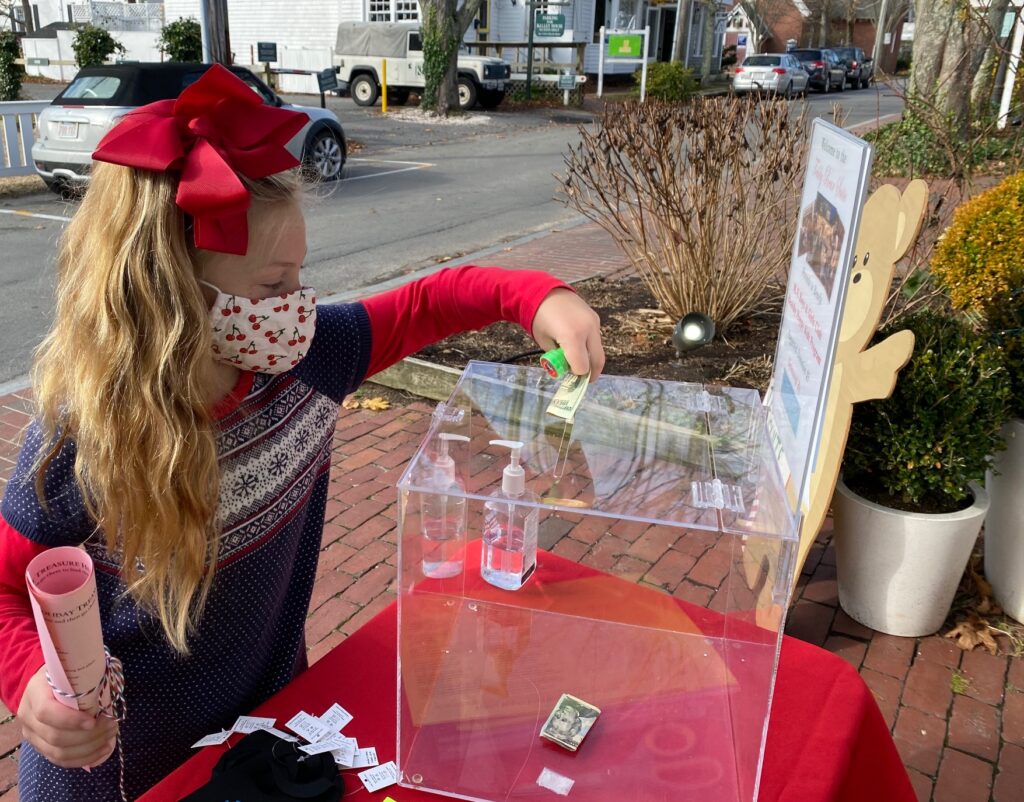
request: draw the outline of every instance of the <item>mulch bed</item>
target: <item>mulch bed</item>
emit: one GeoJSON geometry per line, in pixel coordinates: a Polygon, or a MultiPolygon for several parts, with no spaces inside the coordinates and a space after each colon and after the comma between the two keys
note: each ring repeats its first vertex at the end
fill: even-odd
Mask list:
{"type": "MultiPolygon", "coordinates": [[[[779,322],[778,314],[760,316],[734,324],[725,337],[716,337],[712,344],[678,358],[669,337],[675,324],[658,309],[655,299],[639,278],[615,279],[594,278],[575,285],[577,293],[597,311],[601,318],[603,343],[607,359],[605,374],[645,377],[682,382],[716,383],[764,390],[770,374],[779,322]]],[[[499,323],[482,330],[454,336],[421,350],[415,357],[460,369],[470,360],[536,365],[540,350],[520,327],[507,323],[499,323]]]]}

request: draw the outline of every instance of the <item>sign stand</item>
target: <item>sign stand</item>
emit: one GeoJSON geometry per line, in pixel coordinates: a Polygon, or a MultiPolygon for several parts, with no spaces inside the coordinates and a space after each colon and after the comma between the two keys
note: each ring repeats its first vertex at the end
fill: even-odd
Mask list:
{"type": "MultiPolygon", "coordinates": [[[[535,29],[537,25],[537,19],[536,6],[543,0],[527,0],[527,5],[529,20],[528,31],[526,97],[527,101],[532,98],[533,56],[535,29]]],[[[564,32],[564,15],[545,15],[539,35],[544,36],[561,36],[564,32]],[[558,27],[558,21],[555,17],[561,17],[560,24],[561,30],[555,33],[558,27]]],[[[571,5],[571,2],[544,2],[545,7],[566,6],[571,5]]]]}
{"type": "Polygon", "coordinates": [[[271,70],[270,63],[278,61],[277,46],[276,42],[257,42],[257,60],[263,64],[264,79],[268,85],[276,91],[277,88],[273,79],[271,70]]]}
{"type": "Polygon", "coordinates": [[[640,96],[641,101],[645,100],[648,63],[647,57],[650,31],[649,26],[641,30],[627,29],[606,29],[603,25],[600,29],[600,40],[597,97],[603,96],[604,69],[606,57],[618,63],[630,63],[642,65],[640,96]]]}
{"type": "Polygon", "coordinates": [[[338,88],[337,72],[335,67],[329,67],[317,73],[318,86],[320,93],[321,108],[326,108],[325,99],[325,93],[338,88]]]}

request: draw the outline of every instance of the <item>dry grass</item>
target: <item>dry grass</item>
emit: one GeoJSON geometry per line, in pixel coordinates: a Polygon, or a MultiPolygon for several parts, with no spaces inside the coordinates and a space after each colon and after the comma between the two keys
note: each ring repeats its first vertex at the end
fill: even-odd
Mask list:
{"type": "Polygon", "coordinates": [[[41,178],[37,175],[26,175],[28,176],[0,177],[0,198],[14,198],[46,191],[46,187],[41,178]]]}
{"type": "Polygon", "coordinates": [[[722,383],[726,385],[746,384],[758,390],[762,396],[766,393],[771,379],[773,366],[773,358],[769,355],[764,355],[752,358],[740,360],[733,364],[722,378],[722,383]]]}

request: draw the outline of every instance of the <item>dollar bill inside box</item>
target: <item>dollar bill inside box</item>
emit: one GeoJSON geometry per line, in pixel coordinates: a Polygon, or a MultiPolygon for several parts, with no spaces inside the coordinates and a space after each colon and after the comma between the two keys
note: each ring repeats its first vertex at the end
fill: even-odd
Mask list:
{"type": "Polygon", "coordinates": [[[439,405],[423,442],[399,484],[399,665],[398,762],[402,784],[473,801],[569,796],[589,802],[629,799],[747,801],[755,798],[797,533],[766,432],[766,412],[756,391],[606,376],[591,385],[571,422],[547,412],[559,384],[542,369],[472,362],[448,402],[439,405]],[[531,568],[528,542],[534,530],[540,547],[531,568]],[[564,694],[580,703],[557,711],[564,694]]]}

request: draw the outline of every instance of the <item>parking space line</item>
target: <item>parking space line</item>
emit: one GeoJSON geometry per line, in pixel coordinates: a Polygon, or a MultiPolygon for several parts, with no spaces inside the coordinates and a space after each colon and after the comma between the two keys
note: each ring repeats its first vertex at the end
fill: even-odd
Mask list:
{"type": "Polygon", "coordinates": [[[341,179],[345,182],[365,179],[425,169],[436,166],[434,163],[429,163],[383,159],[361,158],[350,158],[348,162],[359,162],[367,164],[394,165],[406,165],[397,169],[386,170],[363,175],[351,176],[341,179]]]}
{"type": "Polygon", "coordinates": [[[407,161],[384,159],[364,158],[356,157],[352,157],[347,160],[350,162],[362,162],[380,164],[394,164],[403,165],[426,166],[436,166],[432,163],[428,163],[413,161],[407,161]]]}
{"type": "Polygon", "coordinates": [[[70,222],[71,218],[62,216],[52,215],[22,210],[16,210],[0,209],[0,214],[6,214],[41,219],[51,220],[63,222],[70,222]]]}

